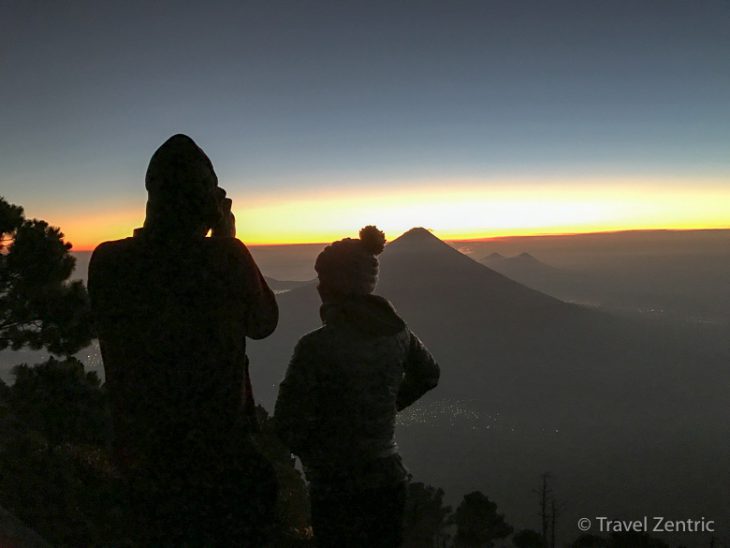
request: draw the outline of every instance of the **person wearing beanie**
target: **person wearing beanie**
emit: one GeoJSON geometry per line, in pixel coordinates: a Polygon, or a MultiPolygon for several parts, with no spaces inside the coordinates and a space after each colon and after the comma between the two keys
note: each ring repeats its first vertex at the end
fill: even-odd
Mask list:
{"type": "Polygon", "coordinates": [[[326,247],[316,259],[315,268],[318,275],[318,289],[322,302],[320,313],[323,326],[299,339],[280,388],[274,414],[277,431],[290,450],[301,459],[310,487],[311,514],[315,540],[318,547],[398,547],[402,541],[402,525],[408,473],[402,463],[394,437],[395,415],[438,384],[440,370],[434,358],[398,315],[391,303],[373,293],[377,283],[379,266],[377,257],[384,249],[385,235],[373,225],[360,230],[359,239],[345,238],[326,247]]]}
{"type": "Polygon", "coordinates": [[[126,532],[135,545],[208,545],[263,546],[274,519],[276,487],[272,466],[255,450],[247,431],[254,408],[246,355],[246,336],[257,340],[271,334],[279,321],[276,300],[245,245],[235,237],[235,218],[208,156],[186,135],[173,135],[153,154],[144,180],[148,195],[145,223],[132,237],[99,245],[94,252],[89,267],[89,291],[103,360],[113,428],[113,453],[115,465],[128,484],[130,522],[126,532]]]}

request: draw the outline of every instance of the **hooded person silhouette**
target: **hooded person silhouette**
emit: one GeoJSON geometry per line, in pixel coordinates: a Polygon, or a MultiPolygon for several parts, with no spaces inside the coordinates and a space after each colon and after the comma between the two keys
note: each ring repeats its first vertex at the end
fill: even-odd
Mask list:
{"type": "Polygon", "coordinates": [[[205,153],[186,135],[175,135],[165,142],[152,157],[145,177],[148,197],[145,224],[129,238],[101,244],[94,252],[89,267],[89,291],[100,343],[113,424],[113,451],[116,464],[128,482],[132,516],[129,535],[142,544],[262,546],[272,522],[276,490],[272,468],[255,450],[248,435],[254,408],[246,354],[246,337],[258,339],[268,336],[277,326],[278,310],[275,299],[245,245],[235,238],[235,220],[228,200],[205,153]]]}
{"type": "Polygon", "coordinates": [[[395,415],[438,384],[440,371],[431,354],[411,331],[386,299],[372,294],[377,282],[378,256],[384,249],[386,236],[373,225],[361,229],[359,239],[345,238],[326,247],[318,257],[315,266],[319,280],[318,290],[323,303],[319,310],[324,326],[300,338],[280,387],[275,413],[277,431],[293,453],[300,457],[310,484],[312,522],[317,545],[321,547],[398,547],[401,543],[403,514],[408,473],[402,464],[394,438],[395,415]]]}

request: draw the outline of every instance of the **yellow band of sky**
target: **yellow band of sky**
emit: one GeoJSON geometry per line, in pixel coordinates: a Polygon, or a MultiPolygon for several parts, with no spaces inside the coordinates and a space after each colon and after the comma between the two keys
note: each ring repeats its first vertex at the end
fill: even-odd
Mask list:
{"type": "MultiPolygon", "coordinates": [[[[341,190],[309,190],[277,195],[258,190],[247,192],[244,184],[227,185],[237,220],[238,237],[249,245],[328,242],[347,236],[355,236],[361,226],[377,224],[391,239],[414,226],[430,227],[440,238],[457,239],[560,233],[573,233],[641,229],[730,228],[730,184],[720,180],[683,181],[675,179],[660,180],[531,181],[491,182],[459,181],[360,186],[341,190]]],[[[143,222],[145,197],[143,190],[138,201],[115,207],[111,204],[95,204],[93,214],[58,212],[27,212],[61,228],[77,250],[91,249],[103,241],[126,237],[143,222]]]]}

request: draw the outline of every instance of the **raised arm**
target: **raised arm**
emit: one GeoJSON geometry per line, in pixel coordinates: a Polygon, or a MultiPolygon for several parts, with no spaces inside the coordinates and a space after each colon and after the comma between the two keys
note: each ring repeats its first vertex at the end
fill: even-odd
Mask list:
{"type": "Polygon", "coordinates": [[[278,307],[273,291],[269,287],[260,271],[254,262],[257,282],[254,286],[250,301],[251,305],[247,319],[247,335],[253,339],[261,339],[270,335],[275,329],[278,323],[279,314],[278,307]]]}
{"type": "Polygon", "coordinates": [[[437,386],[440,375],[440,368],[429,351],[414,334],[410,331],[410,344],[409,351],[405,366],[404,376],[396,400],[396,405],[398,412],[416,401],[428,391],[437,386]]]}
{"type": "Polygon", "coordinates": [[[253,339],[261,339],[266,337],[274,331],[278,323],[278,306],[273,292],[269,287],[249,251],[241,241],[235,239],[237,243],[241,275],[236,283],[244,283],[246,298],[246,335],[253,339]]]}

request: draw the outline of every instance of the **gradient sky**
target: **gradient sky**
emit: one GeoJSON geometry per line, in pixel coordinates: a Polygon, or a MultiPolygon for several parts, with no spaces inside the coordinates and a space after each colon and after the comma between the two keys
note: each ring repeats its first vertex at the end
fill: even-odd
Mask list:
{"type": "Polygon", "coordinates": [[[360,225],[376,222],[391,234],[421,224],[448,238],[641,228],[730,227],[730,4],[729,0],[405,1],[111,2],[0,0],[0,195],[62,228],[79,249],[128,234],[144,220],[144,174],[150,155],[171,133],[186,132],[207,151],[234,203],[240,237],[249,243],[323,241],[355,234],[360,225]]]}

